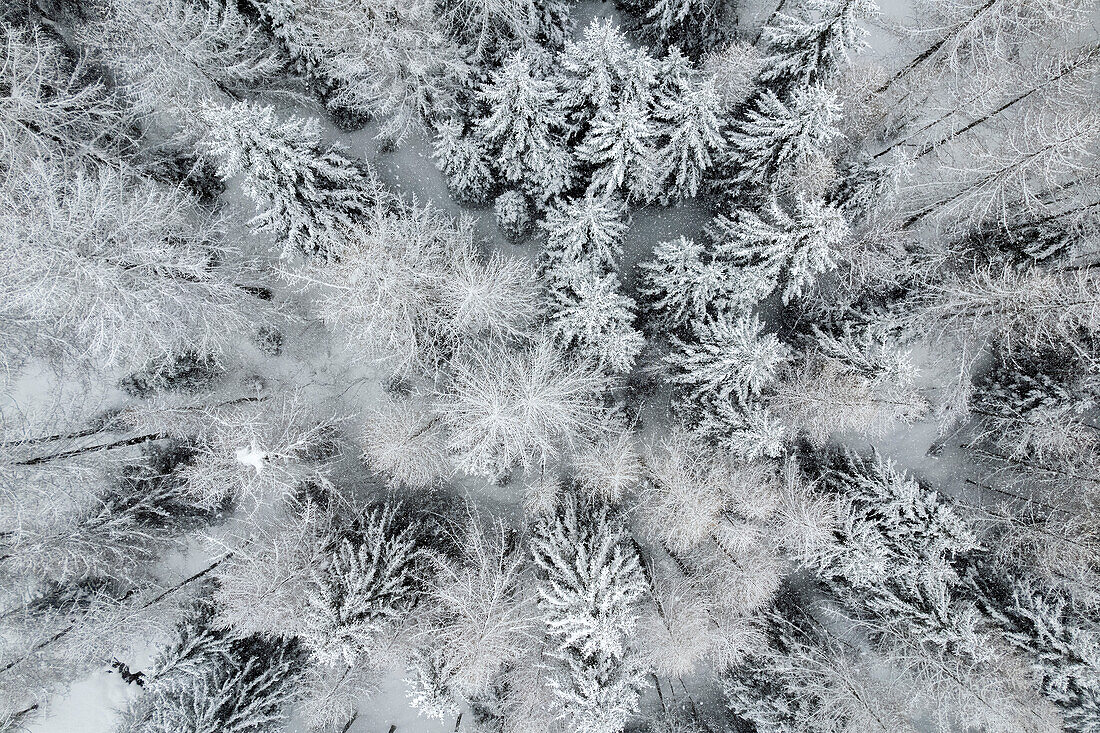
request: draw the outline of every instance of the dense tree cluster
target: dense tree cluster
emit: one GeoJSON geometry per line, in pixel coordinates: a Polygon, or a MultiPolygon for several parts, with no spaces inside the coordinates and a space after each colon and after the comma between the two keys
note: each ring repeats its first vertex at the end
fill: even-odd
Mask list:
{"type": "Polygon", "coordinates": [[[1100,732],[1100,200],[1097,27],[1084,0],[945,0],[880,10],[870,0],[785,0],[762,10],[726,0],[111,0],[86,3],[41,0],[0,6],[0,730],[46,725],[81,680],[128,686],[121,709],[101,712],[125,733],[257,733],[380,730],[405,706],[449,729],[482,733],[1100,732]]]}

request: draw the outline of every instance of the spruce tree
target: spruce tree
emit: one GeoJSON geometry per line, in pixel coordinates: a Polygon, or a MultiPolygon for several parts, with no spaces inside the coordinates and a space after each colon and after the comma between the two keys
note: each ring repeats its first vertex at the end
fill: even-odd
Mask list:
{"type": "Polygon", "coordinates": [[[839,112],[835,93],[818,84],[795,90],[788,101],[783,101],[771,91],[764,92],[743,119],[739,120],[731,133],[728,163],[733,169],[733,184],[737,186],[776,188],[782,183],[782,179],[800,173],[799,169],[817,163],[824,155],[829,144],[838,134],[836,123],[839,112]]]}
{"type": "Polygon", "coordinates": [[[218,162],[220,176],[227,179],[239,175],[243,178],[245,192],[254,202],[260,213],[251,221],[255,229],[274,233],[283,245],[283,255],[289,257],[296,253],[323,256],[354,236],[360,226],[359,219],[367,217],[382,200],[379,184],[364,165],[323,144],[318,120],[296,118],[280,121],[271,108],[242,101],[229,107],[210,105],[204,107],[202,117],[207,129],[201,143],[201,148],[218,162]]]}
{"type": "Polygon", "coordinates": [[[1013,575],[1004,577],[1000,568],[979,566],[972,568],[967,579],[976,594],[981,608],[1001,629],[1010,643],[1025,654],[1040,677],[1040,692],[1060,708],[1065,718],[1067,730],[1093,732],[1100,731],[1100,633],[1080,623],[1080,611],[1067,599],[1013,575]]]}
{"type": "Polygon", "coordinates": [[[213,610],[205,600],[180,625],[173,644],[161,652],[145,679],[143,694],[135,699],[123,715],[119,729],[120,733],[160,733],[166,731],[186,731],[190,733],[275,733],[282,730],[289,718],[288,706],[297,696],[297,682],[305,660],[299,645],[293,640],[271,639],[257,635],[247,636],[219,628],[213,610]]]}
{"type": "Polygon", "coordinates": [[[762,40],[768,53],[757,79],[782,97],[794,88],[827,82],[847,64],[851,55],[861,47],[866,32],[858,26],[858,20],[878,12],[873,0],[804,0],[796,15],[779,14],[773,23],[765,27],[762,34],[762,40]]]}
{"type": "Polygon", "coordinates": [[[582,354],[593,357],[602,365],[614,372],[627,373],[644,345],[644,339],[633,327],[635,304],[631,298],[621,293],[618,277],[613,273],[602,273],[588,263],[580,262],[569,268],[566,273],[553,272],[555,286],[551,291],[551,329],[558,341],[568,348],[575,346],[582,354]]]}
{"type": "Polygon", "coordinates": [[[637,709],[642,673],[630,645],[638,604],[647,591],[636,553],[629,543],[623,525],[602,506],[581,507],[573,497],[567,497],[557,512],[537,524],[530,544],[539,574],[537,589],[547,631],[555,646],[550,656],[556,661],[552,685],[563,715],[575,730],[609,733],[621,731],[628,716],[637,709]]]}
{"type": "Polygon", "coordinates": [[[626,211],[625,203],[615,197],[594,195],[590,193],[580,197],[564,199],[549,209],[541,225],[546,232],[548,257],[553,261],[559,260],[565,262],[588,261],[608,270],[616,270],[621,252],[621,244],[627,228],[624,218],[626,211]]]}
{"type": "Polygon", "coordinates": [[[536,199],[544,201],[562,193],[571,186],[572,164],[564,143],[564,116],[555,86],[544,74],[541,62],[530,52],[521,50],[507,60],[501,68],[492,75],[490,82],[479,91],[478,97],[489,113],[476,123],[477,135],[495,155],[500,173],[507,181],[521,185],[536,199]]]}
{"type": "Polygon", "coordinates": [[[775,381],[779,370],[790,358],[790,348],[773,334],[763,334],[764,325],[756,316],[743,314],[738,318],[723,313],[711,321],[693,322],[694,340],[687,342],[674,338],[677,349],[666,358],[672,370],[671,382],[682,386],[693,401],[703,405],[715,403],[746,403],[775,381]]]}
{"type": "Polygon", "coordinates": [[[352,666],[361,655],[369,657],[386,628],[412,607],[419,593],[420,581],[419,575],[426,553],[418,544],[418,525],[399,518],[396,505],[387,504],[369,509],[346,530],[337,536],[324,564],[312,569],[306,610],[303,616],[303,642],[323,664],[335,665],[341,662],[352,666]]]}
{"type": "Polygon", "coordinates": [[[737,24],[736,3],[731,0],[619,0],[619,4],[625,6],[640,16],[638,29],[645,39],[657,42],[662,47],[673,45],[680,47],[694,58],[698,58],[708,51],[721,46],[734,37],[737,24]]]}
{"type": "Polygon", "coordinates": [[[642,109],[647,108],[651,99],[657,72],[656,62],[644,51],[631,48],[622,32],[608,19],[596,19],[585,29],[581,40],[566,43],[565,51],[560,57],[561,71],[556,78],[573,133],[582,133],[593,116],[603,110],[620,106],[627,101],[633,101],[642,109]]]}
{"type": "Polygon", "coordinates": [[[607,105],[599,109],[576,152],[580,160],[593,167],[588,192],[610,196],[620,192],[635,202],[645,202],[654,197],[657,189],[656,129],[647,107],[632,97],[616,105],[607,105]]]}
{"type": "Polygon", "coordinates": [[[680,52],[674,48],[662,62],[662,81],[656,100],[657,133],[660,141],[656,153],[659,198],[666,204],[694,197],[698,192],[704,177],[714,163],[715,156],[723,152],[726,144],[721,132],[722,124],[719,116],[723,106],[713,81],[707,76],[682,67],[680,52]]]}
{"type": "Polygon", "coordinates": [[[486,145],[477,136],[464,133],[461,124],[450,122],[441,125],[433,146],[433,155],[446,179],[448,190],[458,203],[464,205],[477,206],[485,203],[493,193],[497,185],[486,145]]]}
{"type": "Polygon", "coordinates": [[[773,196],[759,213],[746,209],[738,209],[732,217],[718,216],[713,223],[712,235],[718,243],[717,248],[721,257],[742,267],[753,268],[772,282],[772,289],[782,283],[782,296],[784,304],[803,295],[820,274],[835,268],[838,262],[838,248],[849,235],[849,228],[839,208],[823,201],[797,197],[791,214],[784,210],[773,196]]]}
{"type": "Polygon", "coordinates": [[[641,291],[648,301],[646,311],[654,322],[681,331],[693,320],[705,320],[708,316],[726,310],[736,298],[733,288],[738,279],[734,266],[716,257],[703,245],[682,236],[677,239],[659,243],[654,250],[654,259],[641,264],[644,274],[644,284],[641,291]]]}
{"type": "Polygon", "coordinates": [[[824,551],[818,560],[821,575],[857,613],[873,617],[882,628],[924,644],[930,642],[953,654],[972,657],[978,656],[983,637],[974,607],[965,600],[960,572],[961,563],[978,548],[978,539],[969,523],[950,502],[877,455],[868,461],[850,452],[837,456],[824,475],[825,484],[843,499],[846,508],[836,532],[837,545],[824,551]]]}

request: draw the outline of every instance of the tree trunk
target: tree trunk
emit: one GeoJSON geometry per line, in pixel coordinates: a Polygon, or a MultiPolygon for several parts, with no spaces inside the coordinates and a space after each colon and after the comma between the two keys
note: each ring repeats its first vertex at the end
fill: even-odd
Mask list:
{"type": "Polygon", "coordinates": [[[968,20],[960,24],[952,31],[926,49],[908,64],[897,72],[888,80],[875,90],[872,94],[882,94],[898,81],[906,76],[928,59],[935,55],[940,49],[976,22],[980,16],[995,4],[998,0],[987,0],[968,20]]]}
{"type": "Polygon", "coordinates": [[[39,465],[50,461],[64,459],[84,454],[115,449],[137,445],[148,441],[163,440],[170,436],[158,433],[151,433],[121,440],[110,443],[84,447],[47,455],[39,456],[21,461],[15,462],[11,465],[28,466],[39,465]]]}
{"type": "MultiPolygon", "coordinates": [[[[185,579],[176,585],[160,593],[140,606],[140,610],[144,610],[187,585],[203,577],[213,571],[225,560],[233,554],[229,553],[197,573],[185,579]]],[[[5,673],[34,654],[69,634],[76,627],[77,622],[73,621],[51,637],[37,644],[26,654],[5,664],[0,669],[0,674],[5,673]]],[[[118,599],[119,604],[124,602],[135,593],[137,589],[131,589],[118,599]]]]}

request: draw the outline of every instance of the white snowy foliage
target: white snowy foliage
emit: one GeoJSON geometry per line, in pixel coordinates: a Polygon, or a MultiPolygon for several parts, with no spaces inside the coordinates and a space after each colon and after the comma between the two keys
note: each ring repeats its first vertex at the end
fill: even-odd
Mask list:
{"type": "Polygon", "coordinates": [[[658,184],[659,197],[664,204],[692,198],[699,192],[704,177],[715,161],[715,157],[724,151],[726,144],[721,132],[721,100],[713,79],[708,74],[692,73],[675,78],[671,88],[657,97],[655,116],[659,121],[661,141],[655,153],[655,158],[660,180],[658,184]]]}
{"type": "Polygon", "coordinates": [[[621,429],[602,439],[576,455],[573,460],[576,481],[594,495],[614,503],[624,498],[625,494],[641,482],[644,472],[635,437],[630,430],[621,429]]]}
{"type": "Polygon", "coordinates": [[[613,372],[628,373],[644,345],[644,337],[633,328],[635,303],[632,299],[622,294],[617,276],[613,273],[602,275],[586,263],[578,263],[563,273],[555,271],[555,277],[565,280],[568,289],[560,287],[551,292],[552,306],[551,332],[566,348],[575,347],[581,354],[592,359],[613,372]]]}
{"type": "Polygon", "coordinates": [[[586,363],[569,361],[548,343],[540,342],[524,349],[504,348],[471,350],[453,364],[449,379],[437,393],[438,410],[449,432],[448,445],[460,469],[473,474],[498,476],[517,466],[528,468],[547,464],[559,458],[562,454],[597,437],[604,409],[598,400],[606,387],[606,378],[586,363]]]}
{"type": "Polygon", "coordinates": [[[327,255],[359,232],[359,218],[369,215],[382,197],[378,183],[364,165],[348,158],[322,143],[319,121],[315,118],[278,119],[272,108],[251,103],[240,102],[227,107],[208,103],[202,107],[201,119],[206,128],[198,147],[217,162],[220,175],[226,179],[242,175],[244,192],[253,200],[259,213],[251,222],[257,230],[273,232],[283,245],[283,256],[290,257],[298,253],[327,255]]]}
{"type": "Polygon", "coordinates": [[[89,77],[89,64],[85,58],[71,59],[58,41],[43,30],[27,30],[0,22],[0,77],[3,81],[3,91],[0,95],[0,155],[8,169],[14,171],[35,157],[88,158],[95,159],[127,142],[123,124],[129,115],[113,103],[102,82],[89,77]]]}
{"type": "Polygon", "coordinates": [[[806,168],[813,169],[819,165],[838,132],[836,125],[839,113],[836,93],[820,85],[797,89],[788,101],[783,101],[768,90],[759,98],[759,103],[748,111],[744,119],[740,120],[730,134],[730,153],[737,171],[738,181],[773,186],[777,182],[797,176],[806,168]]]}
{"type": "Polygon", "coordinates": [[[174,353],[186,348],[217,354],[223,352],[236,335],[247,330],[260,309],[235,284],[249,269],[248,262],[234,246],[222,240],[214,226],[182,190],[161,185],[105,167],[94,173],[66,171],[41,159],[26,170],[6,176],[0,190],[0,322],[15,333],[26,333],[19,343],[47,357],[59,354],[99,366],[139,367],[152,355],[174,353]]]}
{"type": "Polygon", "coordinates": [[[595,167],[588,190],[590,194],[601,194],[607,196],[620,192],[635,202],[645,202],[654,197],[657,189],[657,172],[656,129],[650,118],[648,108],[636,99],[630,98],[616,106],[600,107],[577,151],[578,158],[595,167]]]}
{"type": "Polygon", "coordinates": [[[675,340],[679,348],[665,358],[674,371],[670,379],[676,384],[682,385],[693,399],[703,402],[746,402],[774,382],[780,368],[791,358],[790,348],[772,334],[764,334],[764,325],[755,315],[743,315],[736,319],[723,314],[712,321],[693,323],[696,339],[690,342],[675,340]]]}
{"type": "Polygon", "coordinates": [[[783,282],[782,296],[784,304],[805,294],[819,275],[837,267],[841,247],[850,234],[850,229],[839,208],[820,200],[809,200],[799,196],[791,213],[786,212],[773,197],[759,214],[748,209],[739,209],[732,218],[720,216],[714,222],[714,233],[721,256],[760,273],[762,277],[773,282],[773,287],[783,282]]]}
{"type": "Polygon", "coordinates": [[[529,188],[533,196],[545,201],[569,188],[572,177],[572,165],[564,144],[565,119],[552,81],[546,78],[537,59],[525,50],[514,55],[493,76],[490,83],[479,90],[479,101],[489,109],[489,114],[477,121],[476,132],[488,149],[494,151],[498,168],[506,180],[529,188]]]}
{"type": "Polygon", "coordinates": [[[424,0],[364,0],[355,3],[342,0],[314,0],[307,3],[288,0],[252,0],[254,5],[299,67],[333,90],[330,105],[380,118],[379,136],[402,140],[411,130],[423,128],[430,119],[447,117],[457,112],[457,94],[471,73],[458,44],[450,38],[435,11],[435,3],[424,0]]]}
{"type": "Polygon", "coordinates": [[[531,544],[534,560],[544,575],[538,586],[539,602],[549,631],[560,649],[573,648],[581,655],[622,657],[637,619],[635,607],[646,591],[636,553],[627,543],[624,527],[599,504],[581,507],[575,498],[566,497],[555,515],[537,523],[531,544]]]}
{"type": "Polygon", "coordinates": [[[695,320],[705,319],[709,308],[722,312],[740,299],[737,290],[739,275],[732,264],[711,255],[703,245],[682,236],[677,239],[658,243],[654,249],[654,260],[641,263],[645,279],[642,291],[649,299],[649,307],[659,317],[660,322],[674,328],[680,328],[695,320]]]}
{"type": "Polygon", "coordinates": [[[441,677],[451,691],[464,701],[485,696],[504,668],[518,658],[535,636],[537,623],[533,593],[526,581],[525,557],[508,529],[499,519],[483,518],[468,506],[464,522],[448,528],[448,534],[462,550],[460,557],[453,559],[436,557],[424,599],[425,609],[419,621],[421,628],[417,635],[430,649],[441,677]]]}
{"type": "Polygon", "coordinates": [[[311,568],[310,580],[306,590],[301,637],[304,644],[313,651],[319,661],[329,665],[343,664],[354,665],[361,656],[369,660],[380,636],[411,607],[418,593],[417,582],[418,566],[423,560],[424,550],[417,546],[415,524],[399,526],[394,505],[369,509],[362,517],[362,527],[349,536],[338,537],[324,562],[311,568]]]}
{"type": "Polygon", "coordinates": [[[569,262],[590,261],[609,269],[615,269],[622,252],[621,243],[628,227],[624,220],[626,208],[622,201],[612,196],[600,196],[589,193],[582,197],[566,199],[550,208],[541,224],[547,235],[547,247],[552,257],[569,262]]]}
{"type": "Polygon", "coordinates": [[[367,416],[361,441],[364,456],[371,467],[388,475],[394,485],[420,488],[432,486],[448,476],[444,437],[441,433],[438,418],[426,416],[424,407],[410,400],[387,398],[367,416]]]}
{"type": "Polygon", "coordinates": [[[105,19],[89,24],[79,37],[103,56],[135,107],[145,113],[165,116],[184,135],[190,134],[190,121],[206,100],[229,104],[251,88],[266,83],[282,70],[283,62],[260,29],[244,17],[233,3],[196,3],[191,0],[110,0],[105,19]]]}

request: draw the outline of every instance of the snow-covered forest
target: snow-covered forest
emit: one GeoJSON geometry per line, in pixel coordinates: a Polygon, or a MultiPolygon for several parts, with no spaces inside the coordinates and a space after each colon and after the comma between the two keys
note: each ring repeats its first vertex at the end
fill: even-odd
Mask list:
{"type": "Polygon", "coordinates": [[[0,732],[77,733],[1100,733],[1100,12],[1094,0],[807,0],[3,0],[0,16],[0,732]]]}

